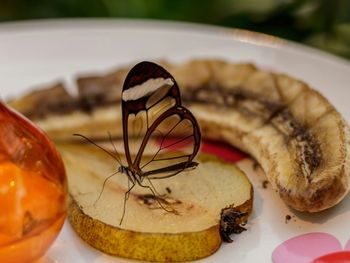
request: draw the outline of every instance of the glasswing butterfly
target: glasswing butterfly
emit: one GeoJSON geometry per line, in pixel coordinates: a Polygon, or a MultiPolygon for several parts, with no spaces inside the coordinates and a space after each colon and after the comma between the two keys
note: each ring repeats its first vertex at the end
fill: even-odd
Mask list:
{"type": "MultiPolygon", "coordinates": [[[[132,189],[137,185],[149,189],[152,193],[154,198],[163,209],[169,212],[159,201],[159,195],[150,180],[169,178],[187,169],[195,168],[198,164],[192,161],[199,150],[201,141],[201,134],[197,121],[191,112],[182,106],[179,88],[175,80],[169,72],[155,63],[144,61],[134,66],[128,74],[124,82],[121,97],[123,140],[127,165],[122,165],[118,152],[114,147],[115,154],[99,146],[84,136],[80,135],[115,158],[120,165],[118,171],[107,178],[104,183],[103,187],[108,179],[118,173],[122,173],[127,176],[129,185],[128,189],[125,193],[123,213],[119,224],[121,224],[124,217],[126,202],[132,189]],[[153,147],[155,141],[159,147],[153,147]],[[181,145],[181,151],[177,150],[181,145]],[[148,153],[144,154],[146,149],[148,153]]],[[[110,135],[110,141],[113,143],[110,135]]]]}

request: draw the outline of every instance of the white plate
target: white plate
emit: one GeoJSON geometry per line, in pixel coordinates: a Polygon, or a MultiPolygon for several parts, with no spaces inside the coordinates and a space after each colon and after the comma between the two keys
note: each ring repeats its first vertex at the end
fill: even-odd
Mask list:
{"type": "MultiPolygon", "coordinates": [[[[263,67],[286,73],[305,81],[325,95],[350,122],[350,111],[349,102],[350,64],[344,60],[322,52],[270,36],[243,31],[216,27],[177,23],[165,23],[146,21],[114,20],[64,20],[25,23],[5,24],[0,25],[0,96],[4,99],[17,95],[32,88],[61,79],[71,86],[75,75],[79,73],[102,72],[123,64],[142,60],[163,58],[177,62],[200,57],[221,58],[232,61],[249,61],[263,67]]],[[[254,212],[248,226],[248,231],[237,237],[233,244],[224,244],[217,253],[201,262],[271,262],[272,251],[285,240],[305,233],[316,232],[323,232],[331,234],[344,246],[350,237],[350,200],[349,196],[338,206],[325,212],[314,215],[298,214],[286,223],[285,216],[294,214],[280,200],[271,188],[263,189],[261,184],[264,179],[262,175],[247,171],[253,182],[255,191],[254,212]]],[[[75,234],[67,222],[60,235],[48,253],[47,258],[56,263],[88,263],[129,262],[129,261],[104,255],[84,244],[75,234]]],[[[250,166],[244,160],[241,164],[249,170],[250,166]]]]}

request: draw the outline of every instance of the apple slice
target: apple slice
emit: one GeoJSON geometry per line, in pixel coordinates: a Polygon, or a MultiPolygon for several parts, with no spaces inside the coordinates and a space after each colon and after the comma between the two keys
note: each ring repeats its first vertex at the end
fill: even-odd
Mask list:
{"type": "Polygon", "coordinates": [[[159,180],[152,180],[152,184],[159,194],[155,197],[150,190],[137,186],[132,190],[126,204],[124,220],[120,223],[124,208],[125,193],[128,189],[128,181],[126,175],[118,173],[106,181],[109,176],[118,170],[118,163],[100,150],[85,144],[60,144],[59,147],[67,170],[70,192],[69,219],[77,234],[90,245],[106,253],[127,258],[151,261],[187,261],[202,258],[213,254],[219,247],[222,241],[231,241],[229,234],[242,232],[244,228],[240,226],[245,223],[252,209],[253,189],[251,184],[243,172],[233,164],[225,163],[211,155],[200,154],[196,160],[200,163],[195,170],[185,171],[173,177],[159,180]],[[165,211],[160,204],[167,210],[172,212],[165,211]]]}

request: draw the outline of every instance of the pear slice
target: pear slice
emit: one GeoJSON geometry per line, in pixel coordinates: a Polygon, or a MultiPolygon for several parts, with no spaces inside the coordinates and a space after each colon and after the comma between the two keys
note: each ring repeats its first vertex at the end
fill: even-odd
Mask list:
{"type": "Polygon", "coordinates": [[[251,184],[243,172],[233,164],[225,163],[213,156],[200,154],[197,159],[199,163],[196,169],[183,172],[173,177],[159,180],[152,180],[152,184],[159,194],[155,197],[150,190],[137,186],[132,190],[126,204],[124,220],[120,223],[124,208],[124,196],[129,187],[127,177],[123,174],[118,173],[106,181],[107,177],[117,171],[118,163],[107,156],[104,152],[89,145],[75,144],[60,144],[59,147],[67,170],[70,193],[69,219],[73,227],[79,236],[89,244],[99,250],[109,254],[132,259],[166,262],[177,261],[188,261],[206,257],[214,253],[220,246],[223,240],[230,241],[229,237],[230,233],[240,233],[245,229],[240,226],[245,223],[252,209],[253,189],[251,184]],[[165,211],[160,204],[170,212],[165,211]]]}

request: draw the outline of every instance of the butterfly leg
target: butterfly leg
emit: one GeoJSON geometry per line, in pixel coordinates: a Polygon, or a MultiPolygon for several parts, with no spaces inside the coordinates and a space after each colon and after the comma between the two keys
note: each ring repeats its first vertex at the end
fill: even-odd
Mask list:
{"type": "Polygon", "coordinates": [[[106,184],[109,179],[115,175],[119,173],[119,171],[118,171],[116,172],[115,172],[107,177],[104,181],[102,187],[102,188],[98,197],[95,201],[93,205],[94,206],[96,206],[97,203],[100,199],[104,190],[106,184]]]}
{"type": "Polygon", "coordinates": [[[128,185],[131,181],[132,184],[130,188],[129,186],[129,189],[125,192],[124,197],[123,211],[122,216],[120,222],[119,226],[120,225],[121,225],[125,215],[126,209],[126,201],[128,200],[131,190],[135,187],[136,183],[134,181],[130,180],[128,180],[128,185]]]}
{"type": "MultiPolygon", "coordinates": [[[[166,211],[171,213],[175,213],[176,212],[175,210],[171,208],[170,210],[163,205],[159,200],[160,199],[156,197],[160,196],[156,193],[157,192],[153,190],[152,187],[151,187],[147,185],[142,184],[142,180],[141,177],[136,177],[137,182],[141,187],[149,189],[152,193],[155,198],[154,198],[161,208],[166,211]]],[[[151,185],[154,187],[152,184],[151,185]]]]}
{"type": "Polygon", "coordinates": [[[163,195],[158,193],[158,192],[154,186],[150,178],[148,177],[146,177],[148,181],[150,186],[153,190],[157,196],[164,196],[167,194],[163,194],[163,195]]]}

